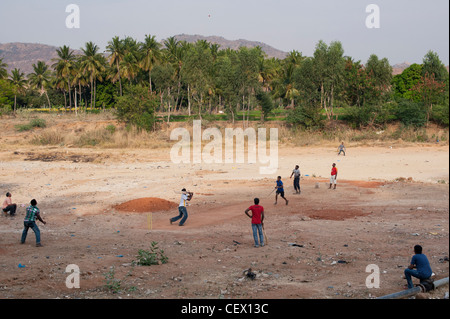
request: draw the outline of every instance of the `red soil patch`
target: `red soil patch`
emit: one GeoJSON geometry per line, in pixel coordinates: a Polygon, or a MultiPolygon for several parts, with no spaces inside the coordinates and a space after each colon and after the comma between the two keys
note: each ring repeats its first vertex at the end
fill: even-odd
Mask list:
{"type": "Polygon", "coordinates": [[[165,211],[173,209],[177,207],[177,204],[163,199],[157,198],[141,198],[133,200],[114,206],[114,209],[125,212],[135,212],[139,213],[156,212],[165,211]]]}

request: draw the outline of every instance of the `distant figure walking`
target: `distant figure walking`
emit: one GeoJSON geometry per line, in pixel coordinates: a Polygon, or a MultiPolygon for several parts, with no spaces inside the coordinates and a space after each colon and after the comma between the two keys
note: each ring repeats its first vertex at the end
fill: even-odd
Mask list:
{"type": "Polygon", "coordinates": [[[34,198],[30,203],[31,204],[26,210],[26,215],[24,221],[24,229],[22,233],[21,242],[23,244],[24,244],[27,236],[28,230],[30,228],[34,231],[36,238],[36,247],[42,247],[41,243],[40,232],[40,231],[36,223],[36,219],[40,220],[45,226],[46,222],[40,217],[40,211],[38,207],[37,206],[37,202],[34,198]]]}
{"type": "Polygon", "coordinates": [[[345,157],[346,155],[346,147],[344,146],[344,142],[342,142],[340,146],[339,144],[338,151],[339,151],[338,156],[342,153],[343,153],[345,157]]]}
{"type": "Polygon", "coordinates": [[[300,186],[300,177],[301,175],[298,164],[297,166],[296,164],[295,168],[292,173],[290,177],[291,179],[294,175],[294,183],[293,181],[295,192],[296,190],[296,194],[300,194],[301,193],[300,186]]]}
{"type": "Polygon", "coordinates": [[[329,189],[331,189],[333,184],[334,184],[334,189],[336,189],[337,180],[337,176],[338,172],[335,162],[334,164],[333,162],[332,167],[330,180],[330,184],[329,189]]]}
{"type": "Polygon", "coordinates": [[[3,203],[2,208],[5,216],[7,216],[9,211],[10,215],[10,216],[14,216],[16,212],[17,206],[14,202],[13,204],[12,201],[11,197],[12,197],[11,193],[7,192],[6,194],[6,198],[3,203]]]}

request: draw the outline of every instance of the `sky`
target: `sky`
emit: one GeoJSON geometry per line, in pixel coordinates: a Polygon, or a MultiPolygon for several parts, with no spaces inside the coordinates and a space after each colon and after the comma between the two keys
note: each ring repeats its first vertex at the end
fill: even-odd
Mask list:
{"type": "Polygon", "coordinates": [[[158,40],[182,33],[221,36],[230,40],[243,39],[263,42],[286,52],[297,50],[310,57],[320,39],[326,42],[341,41],[346,55],[365,63],[372,53],[381,58],[388,58],[391,64],[406,62],[421,63],[426,53],[430,50],[437,52],[444,64],[449,65],[449,0],[318,0],[314,1],[288,0],[92,0],[0,0],[0,43],[17,42],[38,43],[59,46],[68,45],[73,49],[80,49],[87,41],[93,41],[103,50],[114,36],[130,36],[140,41],[148,34],[155,35],[158,40]],[[76,4],[80,10],[80,28],[67,28],[66,19],[71,13],[66,13],[66,6],[76,4]],[[379,28],[367,28],[366,21],[374,12],[365,12],[370,3],[379,7],[379,28]]]}

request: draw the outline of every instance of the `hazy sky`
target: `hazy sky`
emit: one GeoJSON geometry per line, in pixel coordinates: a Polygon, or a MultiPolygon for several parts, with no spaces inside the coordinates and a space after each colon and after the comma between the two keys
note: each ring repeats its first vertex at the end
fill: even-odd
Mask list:
{"type": "Polygon", "coordinates": [[[180,33],[222,36],[230,40],[243,39],[264,42],[283,51],[297,50],[308,56],[312,55],[315,46],[320,39],[328,43],[337,40],[342,42],[346,54],[365,63],[372,52],[381,58],[387,57],[392,65],[403,61],[421,63],[424,55],[430,50],[437,52],[444,63],[449,65],[449,0],[319,0],[315,1],[283,0],[127,0],[0,0],[0,43],[15,42],[30,42],[60,46],[65,44],[74,49],[79,49],[88,41],[93,41],[103,49],[113,36],[130,36],[142,41],[146,34],[155,35],[158,40],[180,33]],[[73,3],[80,7],[80,29],[67,29],[65,21],[69,13],[65,12],[66,6],[73,3]],[[368,15],[365,8],[370,4],[376,4],[380,9],[380,29],[367,29],[365,22],[368,15]]]}

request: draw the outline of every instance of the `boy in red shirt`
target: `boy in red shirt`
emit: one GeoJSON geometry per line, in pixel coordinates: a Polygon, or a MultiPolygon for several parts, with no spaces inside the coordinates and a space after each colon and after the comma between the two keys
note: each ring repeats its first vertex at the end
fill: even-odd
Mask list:
{"type": "Polygon", "coordinates": [[[255,247],[257,248],[261,245],[262,246],[264,246],[264,238],[263,231],[262,226],[263,228],[264,213],[264,209],[263,207],[259,205],[259,199],[255,197],[254,201],[254,205],[245,210],[245,214],[250,218],[252,219],[252,225],[253,235],[255,243],[255,247]],[[259,233],[259,243],[258,240],[258,234],[256,233],[259,233]],[[249,214],[249,211],[251,211],[252,215],[249,214]]]}
{"type": "Polygon", "coordinates": [[[335,163],[333,163],[332,166],[330,181],[330,184],[329,189],[333,188],[332,187],[332,184],[334,184],[334,189],[336,189],[337,177],[337,168],[335,163]]]}

